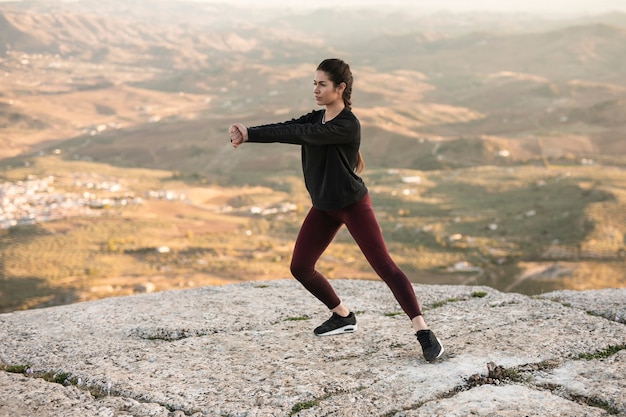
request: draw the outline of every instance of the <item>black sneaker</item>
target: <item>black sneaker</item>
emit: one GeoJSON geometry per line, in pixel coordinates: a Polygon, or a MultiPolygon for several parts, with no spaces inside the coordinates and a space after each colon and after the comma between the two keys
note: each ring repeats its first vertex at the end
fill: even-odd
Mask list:
{"type": "Polygon", "coordinates": [[[326,321],[321,325],[314,329],[315,335],[320,336],[339,335],[337,334],[352,333],[357,329],[356,318],[352,311],[347,317],[343,317],[333,312],[333,315],[326,321]]]}
{"type": "Polygon", "coordinates": [[[431,362],[440,357],[444,353],[444,349],[441,344],[437,338],[431,330],[427,329],[428,330],[420,330],[415,334],[421,346],[423,351],[423,355],[426,361],[431,362]]]}

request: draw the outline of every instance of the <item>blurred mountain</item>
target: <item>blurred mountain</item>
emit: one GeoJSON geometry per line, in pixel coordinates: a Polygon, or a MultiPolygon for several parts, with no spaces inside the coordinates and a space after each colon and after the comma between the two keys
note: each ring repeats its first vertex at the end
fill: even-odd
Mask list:
{"type": "MultiPolygon", "coordinates": [[[[0,109],[6,156],[14,156],[49,143],[70,139],[69,144],[81,143],[80,155],[109,162],[119,146],[138,147],[152,146],[153,140],[140,140],[144,131],[168,141],[173,130],[164,122],[176,124],[175,132],[188,132],[188,147],[207,149],[222,142],[226,124],[239,118],[253,124],[290,118],[311,110],[310,81],[316,63],[328,56],[341,56],[351,63],[355,74],[354,109],[369,135],[363,145],[372,166],[427,167],[455,166],[460,161],[451,155],[416,156],[397,150],[406,157],[388,159],[375,150],[392,139],[405,144],[408,151],[416,140],[455,141],[468,153],[479,152],[464,162],[473,164],[542,159],[541,143],[550,143],[551,155],[602,158],[620,164],[625,153],[622,136],[626,95],[625,14],[620,12],[560,20],[520,15],[439,12],[425,15],[362,8],[359,12],[325,9],[303,11],[242,8],[226,4],[125,1],[104,2],[91,0],[68,3],[46,2],[19,2],[0,5],[0,69],[6,75],[0,81],[0,109]],[[515,150],[508,159],[499,159],[469,144],[475,142],[515,150]],[[210,146],[205,136],[215,135],[216,144],[210,146]],[[107,147],[98,146],[99,137],[105,135],[107,147]],[[116,127],[101,130],[94,128],[100,125],[116,127]],[[80,138],[96,133],[86,142],[80,138]]],[[[185,170],[191,164],[184,158],[152,158],[153,163],[128,157],[142,152],[127,152],[123,164],[162,167],[185,170]]],[[[204,175],[212,176],[211,166],[198,167],[204,175]]],[[[172,152],[165,144],[162,153],[172,152]]],[[[293,162],[279,162],[291,168],[293,162]]]]}

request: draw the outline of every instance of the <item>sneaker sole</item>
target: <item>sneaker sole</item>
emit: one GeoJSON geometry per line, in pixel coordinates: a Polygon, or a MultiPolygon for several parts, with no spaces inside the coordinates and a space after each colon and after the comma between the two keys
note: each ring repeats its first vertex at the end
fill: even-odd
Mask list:
{"type": "Polygon", "coordinates": [[[340,328],[324,333],[316,333],[316,336],[327,336],[336,335],[355,332],[357,329],[357,325],[347,325],[340,328]]]}
{"type": "Polygon", "coordinates": [[[442,345],[441,351],[439,353],[433,360],[435,360],[441,357],[443,354],[445,350],[442,345]]]}

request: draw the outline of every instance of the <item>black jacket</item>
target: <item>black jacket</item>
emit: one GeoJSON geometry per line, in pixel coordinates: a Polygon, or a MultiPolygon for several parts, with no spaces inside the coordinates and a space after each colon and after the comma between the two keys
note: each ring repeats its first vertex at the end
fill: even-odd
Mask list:
{"type": "Polygon", "coordinates": [[[268,143],[273,142],[301,145],[302,155],[302,166],[305,184],[315,208],[323,210],[334,210],[343,208],[362,199],[367,193],[367,189],[363,181],[354,171],[360,144],[360,123],[351,111],[345,108],[339,115],[324,124],[322,122],[323,110],[313,111],[299,118],[284,122],[253,127],[248,128],[248,142],[268,143]]]}

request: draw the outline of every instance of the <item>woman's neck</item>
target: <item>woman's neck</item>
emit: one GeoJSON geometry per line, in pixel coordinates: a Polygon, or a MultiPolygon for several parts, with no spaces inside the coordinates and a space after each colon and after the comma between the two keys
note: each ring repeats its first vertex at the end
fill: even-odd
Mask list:
{"type": "Polygon", "coordinates": [[[344,102],[339,105],[335,105],[337,106],[332,105],[326,106],[325,112],[323,116],[323,122],[325,123],[333,119],[343,111],[345,107],[345,106],[344,102]]]}

